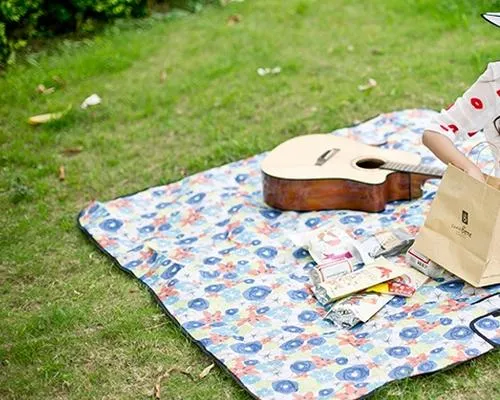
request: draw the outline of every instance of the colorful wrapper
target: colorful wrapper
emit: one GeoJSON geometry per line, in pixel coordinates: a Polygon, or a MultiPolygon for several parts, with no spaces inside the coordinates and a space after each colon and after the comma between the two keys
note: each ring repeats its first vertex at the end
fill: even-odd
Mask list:
{"type": "Polygon", "coordinates": [[[325,264],[318,265],[309,271],[309,276],[314,285],[317,285],[323,282],[331,280],[338,276],[343,275],[349,273],[353,271],[353,266],[351,263],[349,258],[345,258],[340,260],[325,264]]]}
{"type": "Polygon", "coordinates": [[[387,257],[394,256],[405,253],[414,242],[414,238],[404,230],[400,228],[381,232],[371,236],[369,238],[362,242],[363,246],[368,252],[370,256],[375,257],[383,256],[387,257]]]}
{"type": "Polygon", "coordinates": [[[350,329],[361,322],[366,322],[371,318],[391,300],[393,296],[384,294],[372,293],[360,293],[348,297],[339,301],[333,305],[327,314],[324,319],[332,323],[337,329],[350,329]]]}
{"type": "Polygon", "coordinates": [[[409,265],[429,277],[434,279],[442,277],[446,274],[445,270],[437,264],[422,254],[417,251],[413,247],[408,250],[406,256],[406,260],[409,265]]]}
{"type": "Polygon", "coordinates": [[[408,268],[404,275],[374,286],[366,290],[368,291],[386,294],[395,295],[406,297],[411,297],[419,287],[423,285],[428,279],[426,275],[412,268],[408,268]]]}
{"type": "Polygon", "coordinates": [[[315,296],[323,305],[333,301],[364,290],[369,288],[377,284],[388,281],[405,274],[408,268],[398,266],[390,262],[381,256],[374,262],[359,270],[343,275],[339,275],[333,280],[320,283],[314,286],[312,289],[315,296]]]}

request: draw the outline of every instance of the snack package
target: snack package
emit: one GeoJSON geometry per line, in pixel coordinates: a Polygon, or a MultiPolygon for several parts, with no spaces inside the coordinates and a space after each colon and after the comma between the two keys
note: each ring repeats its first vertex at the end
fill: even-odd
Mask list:
{"type": "Polygon", "coordinates": [[[362,291],[380,283],[388,281],[405,274],[408,269],[394,264],[380,256],[375,262],[368,264],[363,268],[347,274],[338,276],[333,280],[320,283],[312,287],[313,294],[321,304],[327,304],[333,301],[347,296],[354,293],[362,291]]]}
{"type": "Polygon", "coordinates": [[[422,254],[417,251],[413,247],[408,250],[406,256],[406,260],[409,265],[429,277],[434,279],[439,278],[445,275],[446,273],[444,269],[422,254]]]}
{"type": "Polygon", "coordinates": [[[369,255],[373,257],[383,256],[387,257],[394,256],[405,253],[414,242],[414,237],[409,234],[401,228],[381,232],[370,236],[369,238],[362,242],[362,246],[366,249],[369,255]]]}
{"type": "Polygon", "coordinates": [[[341,228],[334,224],[330,224],[322,228],[319,228],[315,230],[291,235],[291,239],[296,246],[305,248],[310,254],[313,259],[318,265],[327,264],[337,261],[348,259],[352,266],[354,266],[371,263],[375,260],[368,253],[361,244],[357,242],[347,234],[341,228]]]}
{"type": "Polygon", "coordinates": [[[309,276],[314,285],[317,285],[323,282],[334,279],[335,277],[349,273],[353,271],[354,267],[351,263],[349,258],[344,258],[334,262],[318,265],[309,271],[309,276]]]}
{"type": "Polygon", "coordinates": [[[396,295],[406,297],[411,297],[419,287],[423,285],[428,279],[426,275],[412,268],[407,268],[405,274],[386,282],[373,286],[367,289],[368,292],[374,292],[384,294],[396,295]]]}
{"type": "Polygon", "coordinates": [[[390,301],[393,297],[392,295],[373,293],[365,293],[367,292],[353,295],[339,301],[333,305],[327,314],[323,319],[332,323],[336,328],[343,329],[350,329],[361,322],[366,322],[371,318],[390,301]]]}

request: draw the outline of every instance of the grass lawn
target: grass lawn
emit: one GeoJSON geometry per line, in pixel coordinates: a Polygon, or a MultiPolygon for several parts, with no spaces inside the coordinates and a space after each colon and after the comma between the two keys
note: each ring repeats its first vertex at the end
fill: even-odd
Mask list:
{"type": "MultiPolygon", "coordinates": [[[[261,152],[297,134],[331,131],[382,112],[407,108],[442,108],[459,96],[498,55],[500,31],[480,19],[478,12],[500,10],[500,1],[456,1],[406,0],[330,1],[308,0],[249,0],[224,7],[208,7],[199,14],[176,19],[121,23],[94,38],[76,43],[58,41],[48,54],[34,54],[0,78],[0,372],[0,399],[149,399],[160,371],[177,366],[199,372],[212,361],[189,342],[161,312],[145,289],[111,263],[76,229],[75,215],[92,199],[106,200],[147,187],[175,181],[187,175],[261,152]],[[63,109],[73,103],[73,110],[61,121],[34,128],[26,123],[30,115],[63,109]],[[77,106],[94,91],[104,99],[101,105],[85,112],[77,106]],[[281,74],[262,77],[256,73],[257,68],[281,66],[281,74]],[[41,95],[34,91],[39,84],[58,86],[53,94],[41,95]],[[372,91],[360,92],[357,87],[373,78],[379,83],[372,91]],[[234,14],[241,14],[241,22],[228,26],[227,19],[234,14]],[[63,150],[81,146],[80,154],[69,156],[63,150]],[[65,166],[66,180],[58,181],[59,166],[65,166]]],[[[500,399],[499,358],[498,351],[446,372],[390,384],[375,394],[374,399],[500,399]]],[[[205,379],[193,383],[180,374],[162,384],[162,399],[247,399],[251,398],[225,373],[215,368],[205,379]]]]}

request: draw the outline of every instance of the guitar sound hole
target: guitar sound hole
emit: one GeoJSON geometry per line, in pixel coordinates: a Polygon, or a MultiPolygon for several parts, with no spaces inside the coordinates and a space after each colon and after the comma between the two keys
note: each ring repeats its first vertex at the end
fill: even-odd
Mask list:
{"type": "Polygon", "coordinates": [[[385,162],[381,160],[375,159],[362,159],[364,160],[360,160],[355,164],[359,167],[365,169],[376,169],[381,167],[385,162]]]}

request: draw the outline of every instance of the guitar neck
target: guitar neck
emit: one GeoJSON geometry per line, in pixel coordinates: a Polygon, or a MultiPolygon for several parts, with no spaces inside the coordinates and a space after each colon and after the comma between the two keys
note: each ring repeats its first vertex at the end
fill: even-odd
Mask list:
{"type": "Polygon", "coordinates": [[[404,172],[416,174],[427,175],[437,177],[442,177],[445,171],[439,168],[438,168],[421,165],[411,165],[402,163],[392,162],[386,162],[379,168],[400,172],[404,172]]]}

